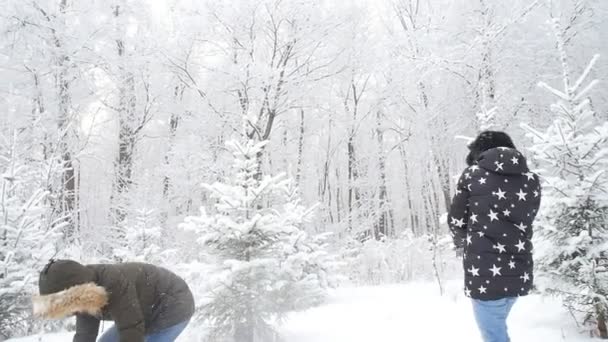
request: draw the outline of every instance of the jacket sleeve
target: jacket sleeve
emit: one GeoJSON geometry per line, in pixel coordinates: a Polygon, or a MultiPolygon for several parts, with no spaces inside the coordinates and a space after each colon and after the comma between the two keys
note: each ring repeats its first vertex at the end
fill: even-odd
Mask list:
{"type": "Polygon", "coordinates": [[[140,305],[135,285],[124,276],[121,271],[116,269],[108,275],[113,278],[110,287],[110,295],[108,309],[113,319],[120,336],[120,342],[144,342],[145,330],[144,316],[140,305]]]}
{"type": "Polygon", "coordinates": [[[88,315],[77,315],[76,322],[76,332],[73,339],[73,342],[95,342],[97,337],[100,323],[100,320],[95,317],[88,315]]]}
{"type": "Polygon", "coordinates": [[[469,169],[466,169],[461,176],[457,185],[456,195],[453,198],[450,208],[448,218],[448,224],[454,243],[457,248],[463,248],[465,243],[467,227],[467,223],[469,215],[468,201],[470,194],[468,186],[468,181],[470,177],[469,169]]]}

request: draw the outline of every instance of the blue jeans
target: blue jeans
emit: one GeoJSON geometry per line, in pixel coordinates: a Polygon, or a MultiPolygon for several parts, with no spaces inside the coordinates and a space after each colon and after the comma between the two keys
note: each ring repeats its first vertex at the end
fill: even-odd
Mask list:
{"type": "MultiPolygon", "coordinates": [[[[175,325],[145,336],[145,342],[173,342],[180,335],[187,325],[188,325],[189,321],[185,321],[175,325]]],[[[98,342],[120,342],[120,338],[117,330],[115,324],[101,336],[98,342]]]]}
{"type": "Polygon", "coordinates": [[[517,299],[513,297],[496,300],[486,301],[473,299],[473,307],[475,318],[484,342],[510,342],[507,329],[507,318],[516,300],[517,299]]]}

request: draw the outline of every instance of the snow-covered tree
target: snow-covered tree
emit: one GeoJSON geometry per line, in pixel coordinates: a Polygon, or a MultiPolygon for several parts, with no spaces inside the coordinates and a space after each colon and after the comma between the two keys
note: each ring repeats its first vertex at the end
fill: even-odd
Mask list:
{"type": "Polygon", "coordinates": [[[554,24],[563,72],[563,89],[559,90],[544,83],[538,84],[558,98],[551,108],[555,119],[546,130],[541,131],[525,126],[535,143],[531,149],[535,160],[539,161],[545,181],[543,201],[544,205],[539,218],[537,240],[537,261],[540,269],[547,278],[544,287],[545,292],[562,296],[565,304],[572,312],[582,314],[585,323],[594,323],[601,337],[608,338],[606,326],[608,314],[608,219],[608,123],[594,112],[587,94],[599,82],[595,79],[587,84],[587,78],[600,55],[595,55],[580,77],[573,80],[564,46],[563,32],[557,19],[554,24]]]}
{"type": "Polygon", "coordinates": [[[476,113],[477,123],[480,131],[490,130],[496,127],[496,119],[498,108],[494,107],[486,110],[485,105],[480,112],[476,113]]]}
{"type": "Polygon", "coordinates": [[[36,189],[31,185],[36,183],[34,179],[37,175],[33,167],[20,156],[17,147],[24,142],[18,140],[18,135],[14,134],[12,138],[1,141],[0,148],[0,339],[28,330],[30,310],[28,310],[29,294],[33,292],[37,279],[37,273],[42,267],[55,253],[55,244],[58,236],[55,232],[63,229],[61,225],[53,225],[48,220],[51,209],[45,198],[49,193],[43,189],[36,189]]]}
{"type": "Polygon", "coordinates": [[[203,303],[199,318],[209,320],[212,338],[224,341],[225,338],[239,342],[248,341],[269,341],[276,335],[273,324],[289,311],[307,308],[323,300],[327,283],[327,256],[323,251],[321,240],[307,236],[302,227],[313,210],[301,204],[295,183],[284,175],[259,177],[258,155],[267,142],[257,143],[249,139],[244,145],[232,140],[226,145],[234,156],[233,179],[204,186],[216,202],[209,213],[202,208],[200,216],[188,217],[182,227],[195,233],[202,250],[207,251],[215,269],[209,276],[208,292],[203,303]]]}
{"type": "Polygon", "coordinates": [[[154,210],[144,208],[136,210],[133,215],[127,215],[122,224],[123,226],[119,229],[120,233],[124,234],[124,241],[114,249],[114,256],[119,259],[125,261],[136,261],[158,263],[162,262],[161,236],[162,230],[159,224],[160,219],[158,213],[154,210]]]}

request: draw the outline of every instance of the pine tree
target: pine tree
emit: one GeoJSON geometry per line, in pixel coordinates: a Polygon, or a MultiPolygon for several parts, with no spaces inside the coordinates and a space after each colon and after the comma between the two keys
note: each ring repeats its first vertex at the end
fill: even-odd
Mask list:
{"type": "Polygon", "coordinates": [[[211,337],[217,340],[232,340],[237,342],[270,341],[277,335],[272,325],[289,311],[307,308],[324,300],[327,274],[327,256],[323,251],[322,238],[310,238],[301,228],[313,210],[302,205],[294,182],[282,174],[275,176],[259,175],[260,168],[258,156],[265,144],[249,140],[245,145],[231,140],[227,145],[234,157],[234,178],[225,182],[204,186],[216,202],[209,214],[202,208],[200,216],[187,218],[182,227],[195,233],[201,248],[209,253],[215,269],[209,284],[208,301],[202,305],[200,318],[208,321],[211,327],[211,337]]]}
{"type": "Polygon", "coordinates": [[[158,213],[154,210],[143,208],[134,211],[134,213],[128,213],[121,224],[119,230],[124,236],[124,240],[115,248],[113,253],[115,258],[124,261],[135,261],[155,263],[162,263],[162,259],[161,236],[162,230],[159,224],[160,220],[158,213]]]}
{"type": "Polygon", "coordinates": [[[55,243],[63,226],[59,225],[52,225],[50,221],[51,207],[44,199],[48,194],[46,190],[39,188],[35,186],[38,175],[32,164],[26,164],[20,153],[19,146],[25,145],[15,133],[12,138],[5,141],[0,140],[0,339],[26,331],[31,320],[29,316],[32,311],[28,309],[29,295],[36,290],[37,273],[42,267],[55,253],[55,243]]]}
{"type": "Polygon", "coordinates": [[[544,83],[539,84],[558,99],[551,107],[555,119],[544,132],[525,126],[535,145],[531,149],[535,159],[541,164],[545,182],[542,208],[537,223],[537,264],[545,278],[544,291],[562,296],[566,306],[575,314],[581,314],[584,322],[595,324],[601,337],[608,338],[606,323],[608,316],[608,211],[608,122],[599,118],[594,112],[587,94],[598,82],[594,80],[585,86],[586,80],[599,57],[595,55],[582,75],[572,84],[561,28],[557,19],[554,23],[563,71],[563,90],[558,90],[544,83]]]}

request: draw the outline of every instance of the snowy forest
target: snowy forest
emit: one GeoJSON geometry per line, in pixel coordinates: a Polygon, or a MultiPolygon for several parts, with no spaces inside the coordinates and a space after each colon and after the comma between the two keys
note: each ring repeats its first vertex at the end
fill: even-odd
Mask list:
{"type": "Polygon", "coordinates": [[[461,172],[466,168],[467,144],[484,130],[506,131],[542,181],[543,199],[534,227],[535,290],[514,312],[512,331],[516,341],[585,341],[608,338],[608,54],[608,2],[603,0],[357,0],[343,1],[321,0],[110,0],[4,0],[0,6],[0,341],[43,334],[41,341],[71,341],[74,320],[45,321],[33,316],[30,297],[37,292],[38,274],[50,259],[72,259],[87,264],[141,261],[165,267],[187,280],[196,300],[196,313],[181,341],[253,342],[388,341],[416,340],[415,330],[428,341],[479,339],[462,292],[462,262],[454,248],[448,227],[448,213],[461,172]],[[436,324],[459,317],[440,332],[436,324]],[[425,326],[407,326],[424,315],[425,326]]]}

